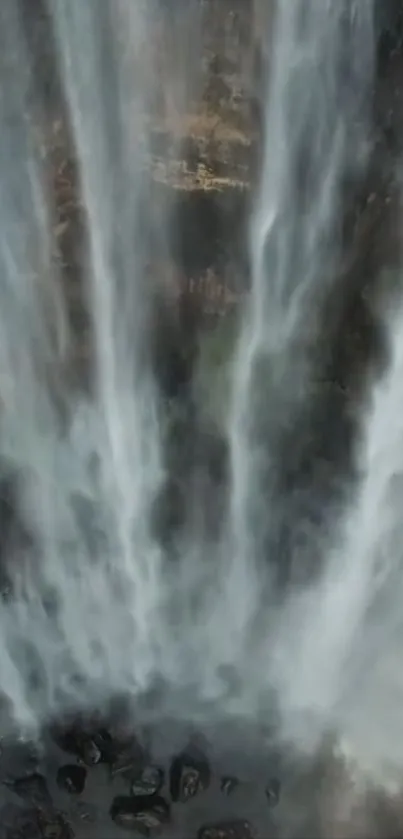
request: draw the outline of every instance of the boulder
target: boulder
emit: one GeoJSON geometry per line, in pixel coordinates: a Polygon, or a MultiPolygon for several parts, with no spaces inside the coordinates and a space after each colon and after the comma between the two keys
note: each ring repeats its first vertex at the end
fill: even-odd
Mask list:
{"type": "Polygon", "coordinates": [[[206,759],[201,753],[190,751],[183,752],[175,757],[171,763],[170,772],[170,792],[172,801],[177,802],[185,803],[201,792],[207,789],[209,785],[211,775],[209,765],[206,759]]]}
{"type": "Polygon", "coordinates": [[[59,787],[71,794],[80,794],[84,791],[87,773],[86,768],[80,765],[68,764],[59,768],[57,775],[57,783],[59,787]]]}
{"type": "Polygon", "coordinates": [[[148,836],[153,832],[157,832],[170,821],[170,808],[165,799],[158,795],[145,795],[143,796],[119,796],[114,799],[110,811],[110,815],[115,824],[121,828],[130,831],[134,831],[142,834],[148,836]]]}

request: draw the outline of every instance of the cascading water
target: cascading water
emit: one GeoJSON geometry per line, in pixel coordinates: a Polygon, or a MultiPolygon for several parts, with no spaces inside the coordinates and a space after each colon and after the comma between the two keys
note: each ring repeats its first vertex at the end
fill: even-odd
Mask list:
{"type": "MultiPolygon", "coordinates": [[[[369,772],[374,772],[378,780],[400,783],[403,758],[395,734],[400,725],[402,686],[399,664],[399,650],[402,634],[401,607],[401,578],[402,572],[400,537],[401,469],[399,453],[402,431],[399,416],[402,369],[402,317],[399,311],[388,317],[390,336],[390,368],[384,379],[377,384],[363,424],[363,437],[359,453],[361,478],[355,501],[347,512],[335,547],[328,557],[320,580],[301,604],[296,600],[290,605],[300,616],[299,632],[285,655],[285,678],[282,690],[282,706],[286,729],[297,708],[314,709],[320,719],[340,730],[344,738],[343,747],[369,772]]],[[[305,736],[309,736],[309,725],[305,717],[305,736]]]]}
{"type": "MultiPolygon", "coordinates": [[[[138,73],[139,67],[126,66],[114,53],[130,42],[137,63],[144,15],[138,4],[131,14],[122,3],[113,15],[109,3],[102,6],[56,3],[53,10],[79,163],[84,204],[88,222],[88,294],[94,329],[94,393],[67,406],[68,434],[61,430],[44,367],[54,362],[46,338],[45,310],[34,287],[52,267],[35,264],[36,251],[43,260],[47,253],[46,204],[24,120],[29,74],[23,43],[14,55],[16,38],[5,44],[5,60],[11,56],[4,82],[5,133],[1,159],[3,188],[8,190],[2,205],[9,207],[3,228],[2,317],[3,365],[6,384],[2,420],[2,452],[6,462],[15,463],[21,474],[20,509],[33,541],[10,558],[17,596],[2,608],[4,673],[14,666],[18,688],[10,693],[16,715],[21,721],[39,717],[58,705],[59,691],[75,702],[80,695],[80,675],[94,684],[112,686],[121,683],[119,657],[109,652],[123,647],[137,662],[135,679],[142,679],[143,645],[151,644],[152,613],[158,598],[159,555],[148,534],[150,502],[161,476],[156,396],[143,349],[147,320],[147,294],[142,292],[139,220],[142,207],[142,171],[144,128],[141,122],[144,85],[136,84],[130,92],[124,72],[138,73]],[[74,512],[74,496],[95,515],[94,529],[101,523],[101,535],[90,545],[74,512]],[[38,698],[29,677],[33,653],[43,665],[38,698]],[[54,600],[53,618],[44,600],[54,600]],[[99,640],[100,623],[107,643],[99,640]],[[107,53],[102,42],[106,32],[107,53]],[[134,637],[139,646],[131,650],[134,637]]],[[[4,4],[4,41],[12,24],[18,26],[17,8],[4,4]]]]}
{"type": "MultiPolygon", "coordinates": [[[[363,417],[362,472],[342,514],[318,491],[314,468],[307,491],[314,524],[294,493],[280,484],[286,447],[297,435],[311,403],[325,303],[339,270],[342,252],[342,220],[346,183],[359,182],[370,156],[370,100],[373,75],[373,3],[369,0],[278,0],[270,26],[265,139],[257,200],[250,224],[251,290],[233,369],[233,398],[226,431],[230,454],[228,502],[219,538],[212,538],[192,521],[186,522],[174,560],[154,529],[155,505],[165,481],[164,407],[153,366],[151,336],[155,295],[146,278],[149,255],[147,216],[156,212],[149,176],[151,111],[159,91],[151,42],[163,6],[156,0],[49,0],[48,7],[77,166],[87,242],[82,268],[91,328],[90,386],[71,388],[64,373],[72,342],[62,284],[53,260],[51,231],[55,213],[35,130],[43,116],[23,29],[20,2],[4,0],[0,10],[0,402],[0,456],[4,479],[10,482],[19,530],[2,547],[1,562],[10,587],[0,606],[0,686],[16,724],[34,731],[64,712],[99,707],[121,693],[136,702],[158,683],[163,714],[204,727],[229,720],[255,726],[263,718],[275,747],[312,757],[330,732],[365,770],[402,776],[402,755],[395,735],[401,716],[400,644],[399,448],[401,432],[399,417],[402,340],[399,318],[392,322],[390,370],[374,391],[373,404],[363,417]],[[305,573],[311,554],[318,560],[314,576],[305,573]]],[[[163,239],[170,239],[169,206],[158,207],[163,239]]],[[[181,8],[183,18],[196,20],[198,3],[181,8]]]]}
{"type": "Polygon", "coordinates": [[[277,8],[270,57],[266,134],[260,193],[251,227],[252,290],[249,313],[242,337],[235,374],[235,404],[230,423],[233,458],[233,516],[237,543],[248,540],[241,553],[244,559],[262,549],[268,531],[278,528],[276,498],[271,497],[275,480],[277,451],[281,436],[292,424],[307,396],[313,365],[313,350],[319,341],[321,304],[334,277],[340,257],[340,238],[342,191],[345,180],[364,168],[368,150],[367,121],[368,94],[372,76],[372,3],[295,3],[279,2],[277,8]],[[363,45],[359,61],[356,51],[357,42],[363,45]]]}
{"type": "MultiPolygon", "coordinates": [[[[288,457],[287,446],[293,447],[297,459],[312,387],[317,370],[317,349],[323,336],[322,314],[324,301],[337,273],[342,251],[341,231],[343,199],[347,180],[359,177],[365,170],[369,152],[369,101],[373,64],[373,36],[372,3],[289,3],[285,0],[277,4],[269,56],[269,78],[261,184],[251,228],[252,289],[234,372],[234,401],[229,423],[232,459],[232,488],[229,531],[232,550],[222,588],[230,603],[242,601],[237,616],[242,625],[240,645],[250,643],[250,634],[263,640],[252,682],[263,684],[262,671],[267,674],[266,688],[281,684],[283,666],[295,668],[294,658],[284,664],[274,638],[283,638],[283,597],[289,632],[297,638],[298,611],[293,583],[306,579],[309,567],[323,563],[338,519],[335,509],[324,517],[325,527],[318,525],[330,501],[324,496],[314,469],[306,490],[296,485],[283,489],[281,478],[288,457]],[[358,61],[356,43],[364,45],[358,61]],[[255,627],[259,605],[263,615],[255,627]]],[[[331,478],[335,485],[341,478],[335,473],[331,478]]],[[[311,711],[318,698],[311,696],[311,711]]],[[[280,686],[279,702],[281,710],[283,699],[280,686]]],[[[305,736],[310,739],[304,719],[305,736]]],[[[299,689],[295,683],[297,706],[299,689]]]]}

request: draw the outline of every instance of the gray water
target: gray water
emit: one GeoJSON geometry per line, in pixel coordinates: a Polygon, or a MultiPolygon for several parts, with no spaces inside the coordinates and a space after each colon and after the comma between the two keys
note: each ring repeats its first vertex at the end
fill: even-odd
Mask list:
{"type": "MultiPolygon", "coordinates": [[[[360,802],[367,777],[400,788],[403,754],[398,739],[403,705],[399,647],[401,638],[400,481],[402,316],[385,317],[390,341],[390,366],[362,413],[357,458],[361,474],[351,498],[315,525],[301,514],[292,494],[279,492],[284,434],[295,429],[311,396],[322,306],[335,281],[341,256],[341,217],[344,183],[364,173],[371,145],[369,107],[373,70],[372,3],[334,0],[279,1],[267,34],[266,126],[261,174],[250,225],[251,289],[233,365],[233,394],[226,431],[230,454],[230,483],[226,513],[219,538],[211,539],[193,516],[186,526],[174,563],[155,533],[152,511],[165,479],[164,406],[152,366],[151,337],[154,294],[147,278],[147,214],[157,213],[162,239],[170,240],[170,206],[153,206],[149,167],[152,101],[160,88],[151,44],[159,4],[140,0],[53,0],[49,5],[63,90],[75,153],[87,233],[82,269],[91,322],[92,365],[89,390],[72,388],[65,377],[65,365],[74,339],[51,245],[55,210],[35,129],[41,113],[17,2],[3,0],[0,12],[1,80],[0,113],[0,457],[4,478],[14,480],[21,533],[3,549],[12,589],[1,603],[0,685],[15,723],[32,733],[65,709],[97,706],[122,693],[138,701],[157,684],[164,684],[158,712],[209,731],[215,725],[264,726],[271,746],[311,759],[331,734],[338,754],[353,765],[360,802]],[[294,531],[287,555],[288,578],[279,585],[283,528],[294,531]],[[317,574],[304,573],[312,554],[317,560],[317,574]]],[[[179,16],[176,50],[183,59],[184,26],[191,26],[195,56],[199,55],[197,3],[179,16]]],[[[188,52],[171,80],[177,103],[186,108],[188,52]]],[[[326,507],[326,498],[316,493],[314,469],[309,501],[314,508],[326,507]]],[[[340,818],[350,820],[351,790],[341,791],[347,812],[340,818]]],[[[332,825],[332,806],[323,804],[332,825]]],[[[287,817],[289,836],[295,821],[287,817]]]]}

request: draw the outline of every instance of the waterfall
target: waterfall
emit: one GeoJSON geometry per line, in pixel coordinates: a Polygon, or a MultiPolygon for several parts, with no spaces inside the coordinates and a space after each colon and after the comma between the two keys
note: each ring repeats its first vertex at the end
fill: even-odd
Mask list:
{"type": "Polygon", "coordinates": [[[364,169],[369,147],[368,98],[372,76],[372,3],[296,3],[278,2],[273,27],[268,73],[265,140],[258,196],[250,227],[252,281],[250,300],[234,371],[234,403],[229,425],[232,451],[233,495],[232,514],[240,563],[248,562],[248,554],[262,553],[269,530],[277,528],[278,506],[272,494],[275,490],[278,449],[282,435],[296,420],[309,391],[313,352],[320,338],[322,303],[335,277],[341,253],[341,231],[342,190],[346,180],[364,169]],[[358,60],[357,43],[364,49],[358,60]]]}
{"type": "Polygon", "coordinates": [[[57,1],[51,7],[62,81],[78,164],[81,198],[88,235],[83,272],[93,339],[91,390],[77,392],[63,385],[63,355],[71,342],[60,286],[51,257],[50,238],[52,219],[39,152],[35,147],[29,94],[34,84],[17,4],[5,2],[2,8],[3,71],[1,108],[2,128],[0,178],[2,192],[1,299],[2,385],[1,453],[5,472],[18,476],[18,513],[29,536],[8,547],[7,566],[13,582],[13,597],[1,606],[2,633],[1,682],[19,722],[37,724],[58,709],[84,703],[132,683],[135,690],[149,680],[149,667],[154,668],[152,651],[159,599],[160,551],[150,533],[151,508],[163,477],[157,389],[152,376],[149,348],[150,292],[144,278],[146,259],[144,212],[149,197],[144,161],[147,150],[147,96],[153,93],[147,49],[147,16],[142,3],[66,3],[57,1]],[[62,393],[62,419],[51,387],[55,378],[62,393]]]}
{"type": "MultiPolygon", "coordinates": [[[[0,12],[0,456],[2,483],[9,488],[14,524],[0,551],[1,571],[9,585],[0,602],[0,687],[16,724],[36,730],[67,710],[89,709],[124,693],[140,704],[156,686],[166,714],[204,726],[232,719],[254,725],[263,717],[275,744],[313,755],[330,732],[348,753],[379,776],[390,766],[398,775],[403,767],[395,733],[400,723],[401,688],[399,672],[400,614],[400,393],[402,343],[400,314],[385,318],[391,353],[387,372],[374,382],[370,400],[358,406],[357,482],[329,467],[329,497],[323,492],[314,455],[303,491],[288,478],[289,461],[302,455],[306,434],[318,434],[310,409],[326,325],[323,316],[330,296],[337,291],[343,259],[343,218],[347,189],[365,177],[372,153],[371,97],[374,78],[373,2],[364,0],[278,0],[268,22],[264,93],[264,135],[258,182],[249,224],[250,286],[232,368],[232,397],[225,434],[229,452],[229,475],[219,536],[207,534],[190,515],[172,554],[155,531],[155,510],[167,477],[165,405],[153,360],[156,292],[147,266],[153,257],[151,227],[158,230],[162,251],[173,230],[169,203],[156,198],[150,169],[155,102],[161,94],[155,31],[167,11],[159,0],[48,0],[48,17],[69,140],[76,165],[83,240],[79,258],[83,305],[88,317],[88,382],[72,385],[67,372],[77,339],[69,315],[68,290],[54,254],[53,231],[57,213],[41,136],[46,121],[23,20],[21,0],[3,0],[0,12]],[[333,504],[332,485],[343,484],[342,504],[333,504]]],[[[195,56],[199,56],[199,4],[179,4],[175,48],[186,58],[173,82],[178,102],[186,100],[191,48],[184,41],[191,30],[195,56]]]]}

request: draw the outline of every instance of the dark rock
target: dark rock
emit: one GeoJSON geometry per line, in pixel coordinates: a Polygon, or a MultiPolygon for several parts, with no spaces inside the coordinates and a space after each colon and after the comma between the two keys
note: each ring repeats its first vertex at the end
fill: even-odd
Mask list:
{"type": "Polygon", "coordinates": [[[52,802],[45,778],[37,772],[17,779],[3,781],[12,791],[22,799],[31,805],[38,808],[46,808],[52,806],[52,802]]]}
{"type": "Polygon", "coordinates": [[[61,750],[73,755],[80,759],[88,766],[93,766],[101,762],[103,758],[102,748],[100,748],[100,744],[96,734],[91,735],[75,727],[62,730],[55,730],[52,732],[53,738],[61,750]]]}
{"type": "Polygon", "coordinates": [[[111,735],[106,728],[100,728],[99,730],[93,733],[91,738],[93,743],[100,753],[100,762],[112,764],[117,753],[118,746],[114,741],[111,735]]]}
{"type": "Polygon", "coordinates": [[[72,794],[80,794],[84,791],[87,773],[85,767],[78,765],[68,765],[70,764],[60,767],[57,773],[57,785],[61,788],[72,794]]]}
{"type": "Polygon", "coordinates": [[[74,839],[74,834],[71,828],[62,815],[51,808],[45,811],[41,809],[18,810],[13,812],[13,810],[3,808],[0,814],[0,819],[1,839],[74,839]]]}
{"type": "Polygon", "coordinates": [[[131,794],[134,796],[138,796],[153,795],[159,792],[164,782],[164,774],[163,770],[155,766],[148,766],[144,768],[139,777],[134,779],[131,786],[131,794]]]}
{"type": "Polygon", "coordinates": [[[111,764],[122,747],[117,736],[111,733],[111,725],[113,727],[113,719],[100,714],[94,714],[83,717],[82,716],[71,718],[63,723],[54,725],[50,731],[51,737],[61,750],[74,755],[87,765],[92,766],[102,762],[111,764]]]}
{"type": "Polygon", "coordinates": [[[90,738],[89,738],[82,741],[82,751],[80,756],[85,764],[90,767],[96,765],[102,761],[102,752],[94,741],[90,738]]]}
{"type": "Polygon", "coordinates": [[[162,796],[154,795],[131,797],[121,796],[115,798],[110,809],[110,815],[115,824],[124,829],[135,831],[147,836],[152,832],[158,832],[161,827],[169,822],[170,818],[170,809],[168,804],[162,796]]]}
{"type": "Polygon", "coordinates": [[[208,788],[210,781],[210,769],[207,760],[200,754],[185,751],[174,758],[170,768],[170,793],[173,801],[185,803],[194,797],[200,792],[208,788]]]}
{"type": "Polygon", "coordinates": [[[256,835],[255,831],[251,824],[245,820],[235,820],[233,821],[227,821],[219,822],[201,827],[197,834],[197,839],[255,839],[256,835]]]}
{"type": "Polygon", "coordinates": [[[0,833],[1,839],[43,839],[43,835],[41,829],[38,819],[38,814],[36,810],[23,810],[6,807],[1,809],[0,816],[0,833]]]}
{"type": "Polygon", "coordinates": [[[223,776],[221,780],[220,788],[223,793],[228,796],[232,793],[237,786],[238,786],[239,782],[237,778],[233,776],[223,776]]]}
{"type": "Polygon", "coordinates": [[[38,819],[41,831],[41,835],[42,839],[74,839],[74,833],[70,824],[65,819],[62,814],[55,811],[46,814],[40,813],[38,815],[38,819]]]}
{"type": "Polygon", "coordinates": [[[279,780],[276,778],[272,778],[267,785],[265,791],[266,797],[270,806],[275,807],[279,802],[281,788],[279,780]]]}
{"type": "MultiPolygon", "coordinates": [[[[11,777],[16,776],[29,775],[37,771],[40,760],[37,744],[26,740],[16,740],[12,734],[1,739],[2,756],[6,765],[10,766],[10,770],[5,773],[11,777]]],[[[3,711],[3,707],[1,697],[0,700],[0,715],[3,711]]]]}
{"type": "Polygon", "coordinates": [[[83,738],[75,744],[75,747],[64,748],[63,750],[70,754],[75,756],[79,761],[87,766],[94,766],[101,762],[101,752],[91,738],[83,738]]]}

